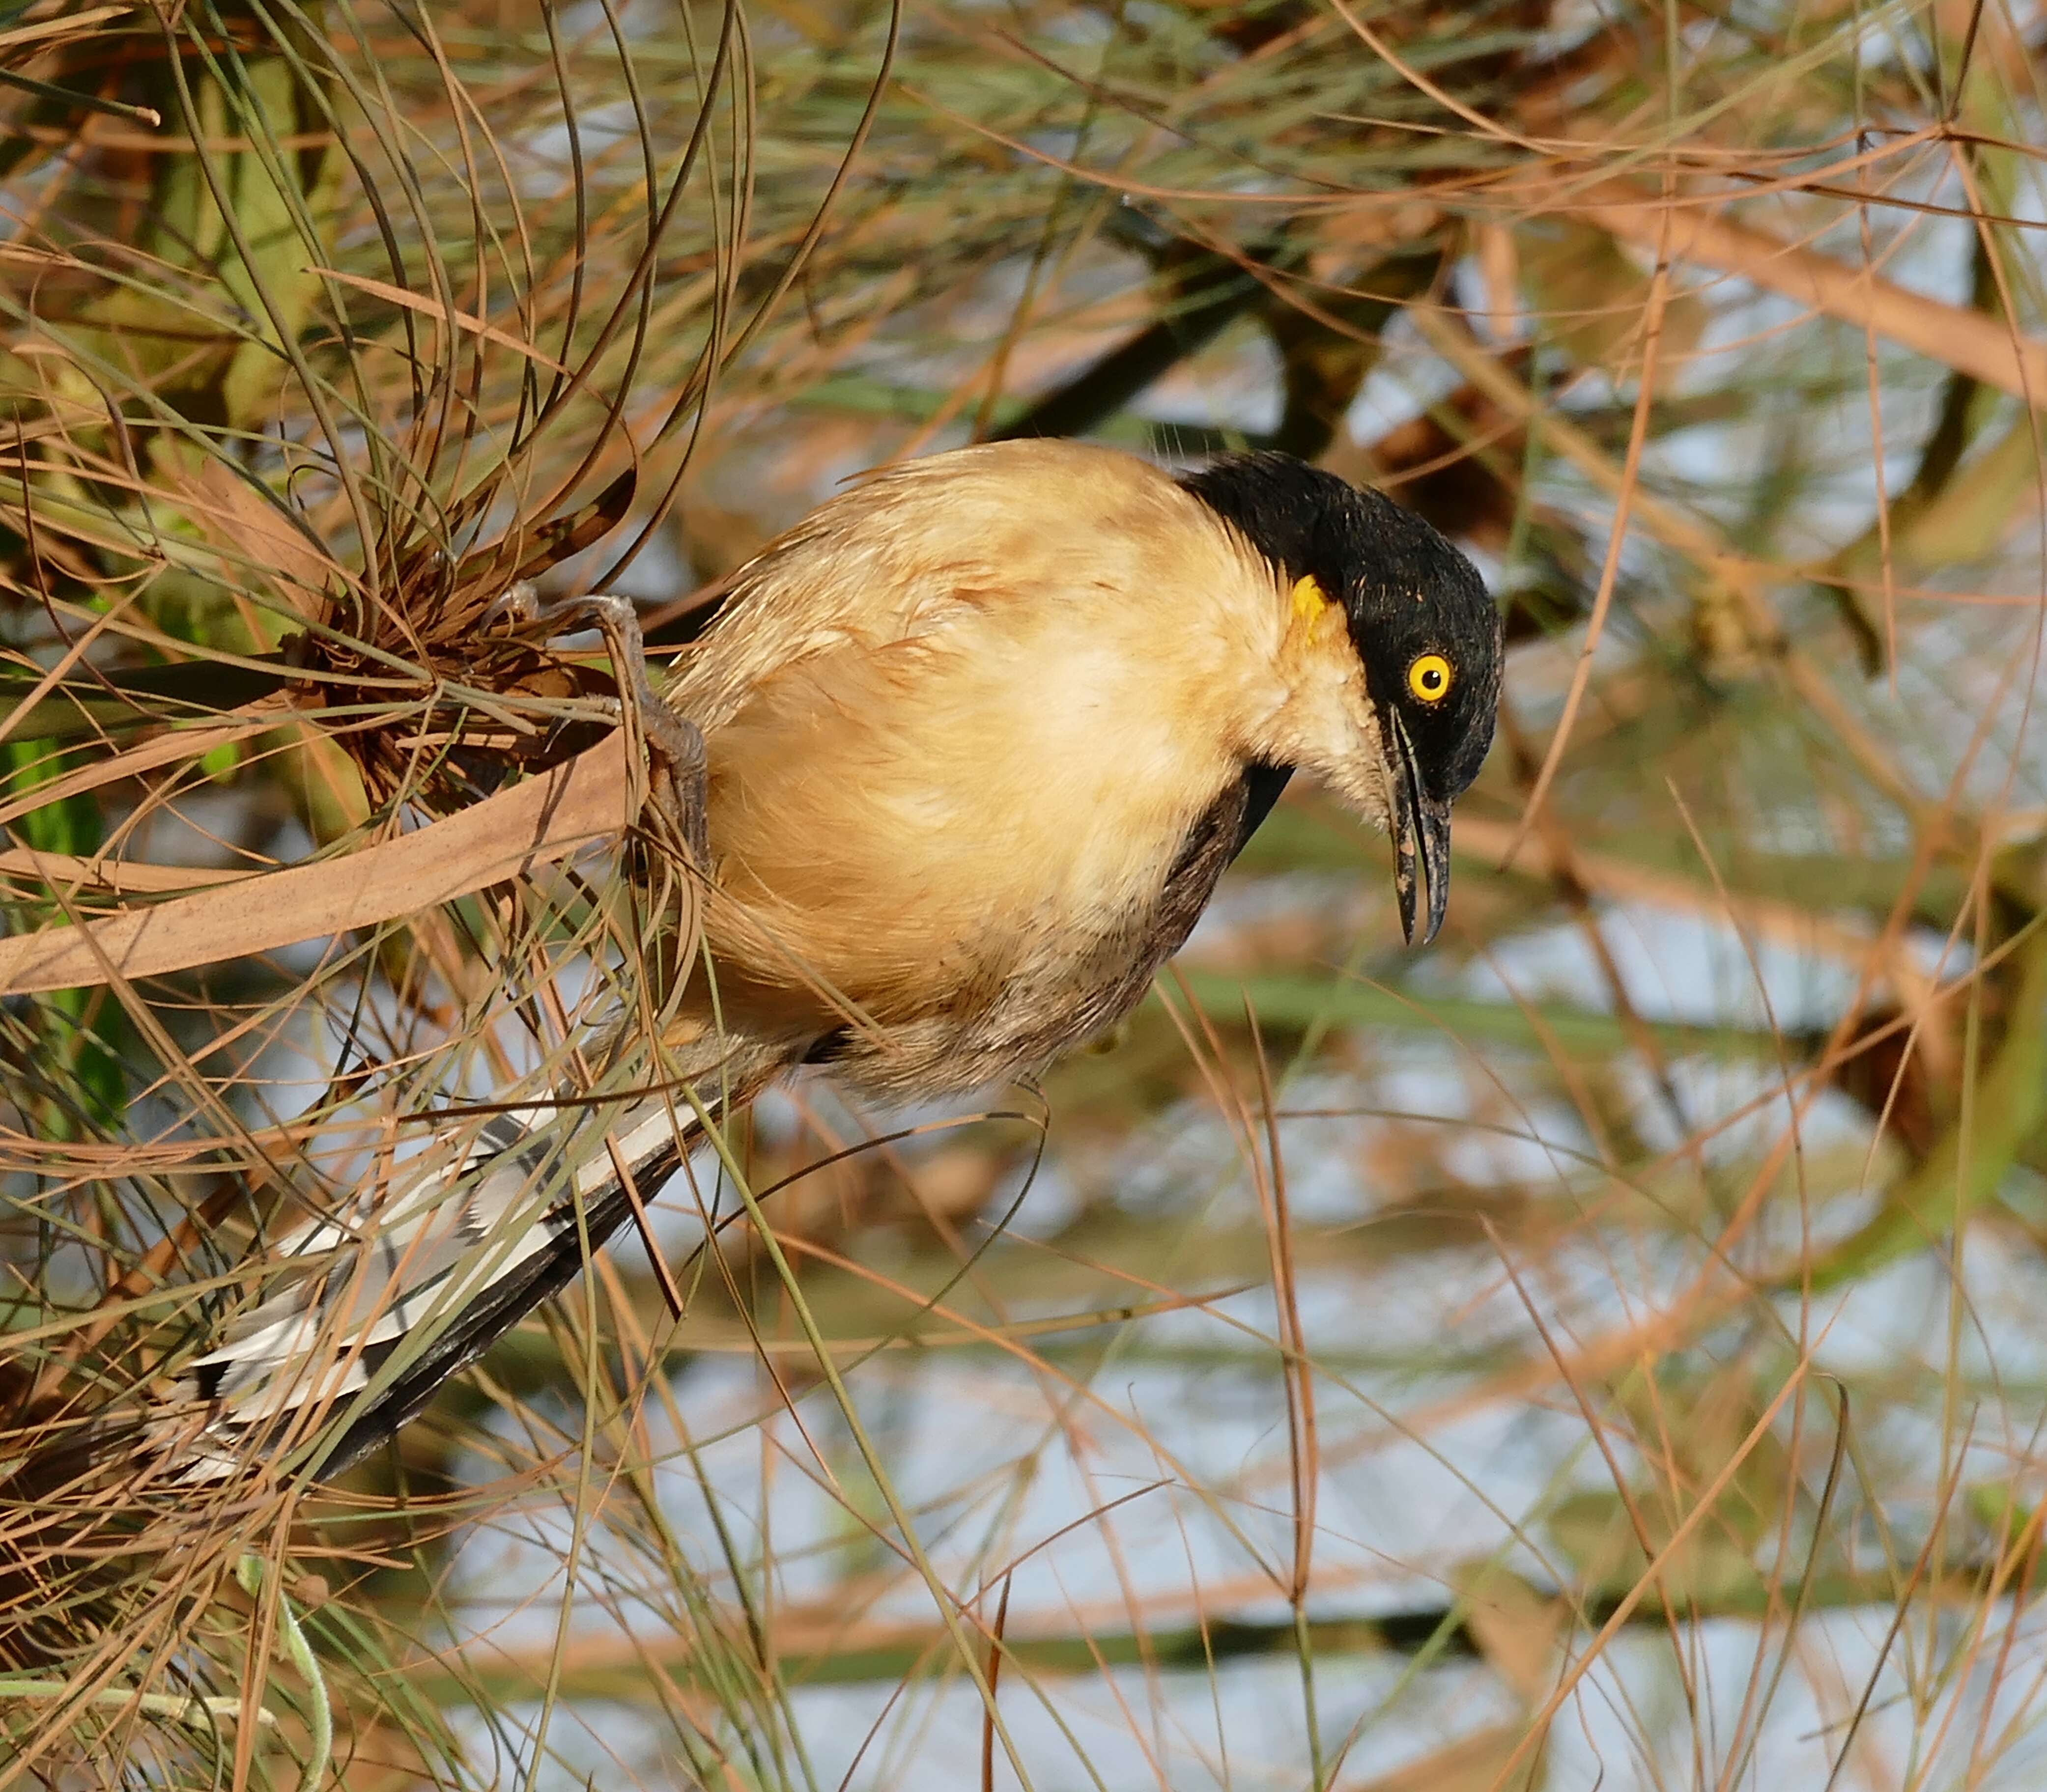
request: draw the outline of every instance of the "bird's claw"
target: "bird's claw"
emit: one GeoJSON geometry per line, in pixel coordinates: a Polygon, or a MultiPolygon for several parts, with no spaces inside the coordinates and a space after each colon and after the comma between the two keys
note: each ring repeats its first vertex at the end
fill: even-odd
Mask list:
{"type": "Polygon", "coordinates": [[[551,620],[551,612],[574,608],[576,600],[555,605],[545,604],[532,581],[522,579],[516,581],[486,608],[479,624],[486,633],[505,624],[513,633],[526,633],[542,620],[551,620]]]}
{"type": "Polygon", "coordinates": [[[644,638],[637,609],[629,599],[615,594],[596,593],[546,601],[529,580],[516,581],[488,608],[482,621],[486,628],[501,621],[522,634],[544,624],[565,633],[563,624],[595,627],[604,635],[613,663],[622,720],[643,737],[652,762],[648,799],[659,808],[699,871],[709,864],[706,813],[707,755],[701,730],[679,713],[652,688],[648,677],[644,638]]]}

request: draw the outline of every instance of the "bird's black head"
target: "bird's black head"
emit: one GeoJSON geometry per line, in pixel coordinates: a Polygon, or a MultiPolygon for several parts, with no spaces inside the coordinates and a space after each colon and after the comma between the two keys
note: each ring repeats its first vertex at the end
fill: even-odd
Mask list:
{"type": "Polygon", "coordinates": [[[1382,495],[1281,454],[1227,457],[1182,479],[1183,486],[1236,528],[1290,581],[1309,577],[1344,609],[1385,753],[1403,926],[1411,940],[1416,917],[1416,859],[1426,877],[1428,906],[1425,944],[1439,929],[1448,895],[1449,806],[1474,779],[1492,743],[1500,686],[1503,647],[1500,616],[1473,564],[1427,522],[1382,495]]]}

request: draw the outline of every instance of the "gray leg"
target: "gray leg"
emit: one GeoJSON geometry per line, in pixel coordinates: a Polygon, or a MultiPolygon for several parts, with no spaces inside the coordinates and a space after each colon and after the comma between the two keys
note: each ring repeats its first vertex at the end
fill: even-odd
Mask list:
{"type": "Polygon", "coordinates": [[[575,620],[596,627],[605,636],[621,695],[621,719],[640,731],[652,759],[650,798],[660,808],[700,872],[708,867],[706,755],[701,731],[653,690],[648,679],[644,639],[637,611],[629,598],[601,593],[545,603],[529,581],[520,580],[510,587],[486,615],[485,626],[502,616],[521,630],[544,624],[555,628],[575,620]]]}

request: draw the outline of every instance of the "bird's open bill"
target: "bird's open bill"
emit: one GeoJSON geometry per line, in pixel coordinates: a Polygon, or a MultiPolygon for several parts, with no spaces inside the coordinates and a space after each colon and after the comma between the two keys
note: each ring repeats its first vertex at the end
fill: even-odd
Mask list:
{"type": "Polygon", "coordinates": [[[1448,803],[1431,798],[1424,790],[1414,747],[1397,709],[1383,712],[1393,744],[1394,774],[1387,779],[1391,790],[1391,826],[1395,857],[1395,880],[1404,938],[1414,944],[1418,902],[1418,862],[1427,891],[1426,925],[1419,942],[1425,946],[1434,940],[1445,917],[1449,894],[1450,809],[1448,803]]]}

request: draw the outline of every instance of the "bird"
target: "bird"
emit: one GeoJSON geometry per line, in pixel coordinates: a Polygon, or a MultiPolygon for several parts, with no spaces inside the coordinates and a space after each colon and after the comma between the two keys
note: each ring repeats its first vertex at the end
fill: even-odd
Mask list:
{"type": "Polygon", "coordinates": [[[1473,562],[1427,522],[1383,494],[1277,452],[1229,454],[1188,471],[1072,440],[1026,439],[971,446],[894,465],[828,499],[739,570],[722,608],[653,701],[691,783],[704,967],[667,1012],[662,1047],[691,1103],[662,1095],[582,1130],[541,1127],[548,1101],[506,1108],[436,1156],[268,1247],[288,1272],[160,1393],[144,1427],[145,1453],[179,1485],[240,1473],[288,1433],[311,1474],[331,1477],[377,1446],[542,1298],[562,1288],[688,1153],[712,1109],[729,1113],[787,1072],[817,1064],[858,1094],[895,1105],[958,1097],[1031,1076],[1128,1014],[1194,926],[1224,874],[1297,772],[1391,838],[1398,915],[1410,943],[1434,940],[1448,903],[1451,807],[1476,778],[1493,736],[1504,655],[1499,612],[1473,562]]]}

